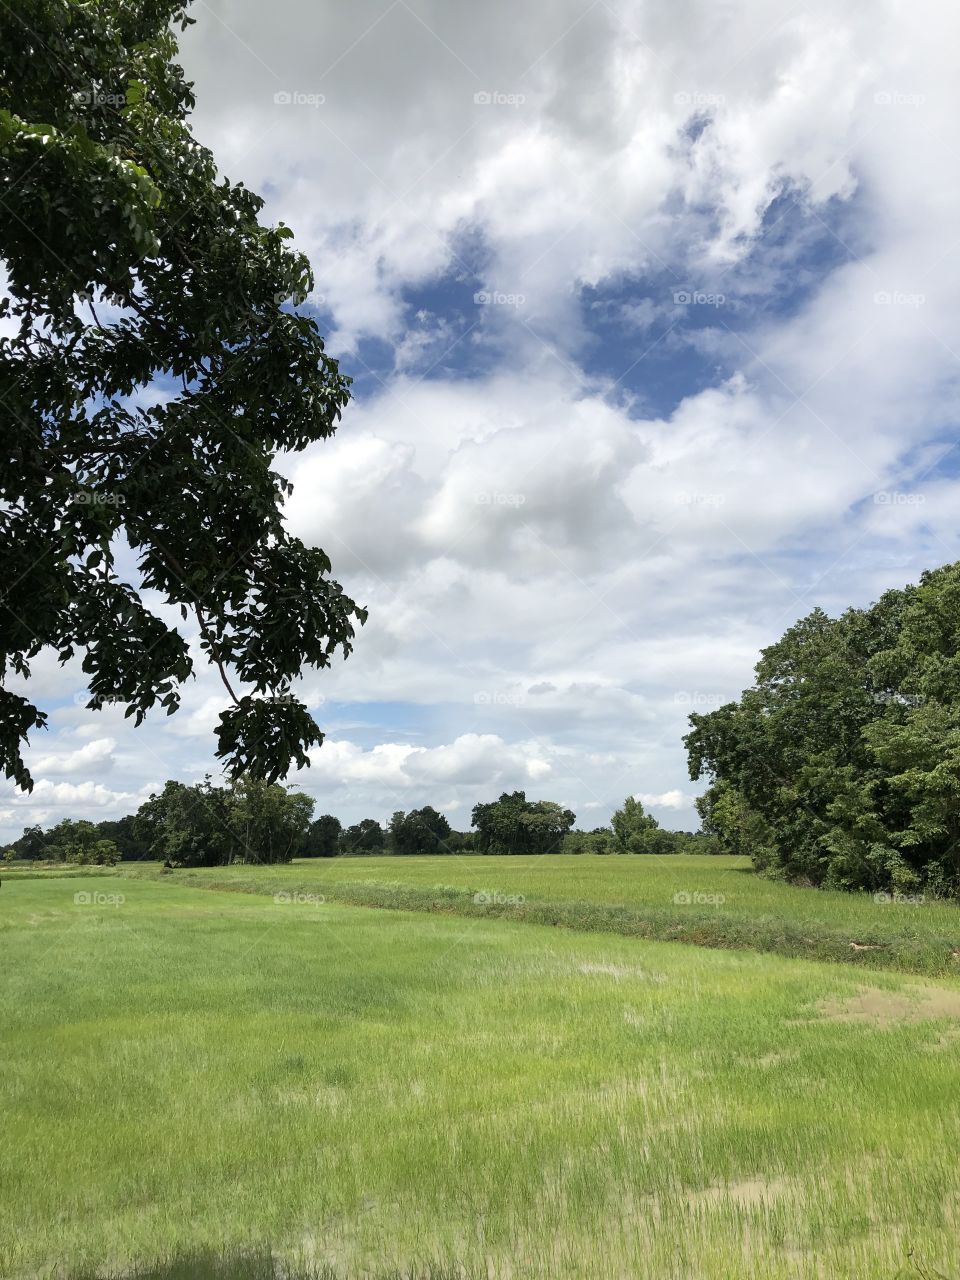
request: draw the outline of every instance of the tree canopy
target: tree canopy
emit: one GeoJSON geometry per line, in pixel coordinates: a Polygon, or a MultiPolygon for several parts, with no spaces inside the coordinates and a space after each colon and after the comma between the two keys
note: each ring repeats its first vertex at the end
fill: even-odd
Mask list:
{"type": "Polygon", "coordinates": [[[408,813],[397,811],[392,816],[389,831],[392,852],[399,855],[434,854],[445,852],[448,839],[451,833],[450,824],[446,817],[429,805],[419,809],[412,810],[408,813]]]}
{"type": "MultiPolygon", "coordinates": [[[[212,154],[196,142],[187,123],[194,97],[176,62],[176,30],[189,22],[181,0],[133,0],[121,5],[64,0],[25,0],[0,9],[0,196],[0,255],[9,280],[0,313],[7,335],[0,340],[0,547],[0,677],[29,677],[32,659],[49,647],[65,662],[80,653],[93,707],[119,701],[138,724],[158,704],[171,714],[194,667],[186,639],[146,592],[196,626],[203,654],[220,672],[232,703],[220,718],[216,751],[230,771],[275,780],[323,737],[292,685],[305,666],[326,667],[337,652],[350,653],[355,624],[366,616],[331,577],[328,556],[289,535],[281,514],[289,485],[273,467],[277,451],[297,451],[332,434],[349,396],[348,381],[328,355],[315,322],[295,309],[313,288],[309,262],[289,247],[290,228],[261,226],[262,198],[218,175],[212,154]],[[121,547],[137,568],[125,577],[117,568],[121,547]]],[[[14,688],[0,688],[0,765],[21,788],[33,786],[20,749],[29,730],[44,726],[48,715],[14,688]]]]}
{"type": "Polygon", "coordinates": [[[713,782],[702,802],[701,815],[729,850],[750,854],[756,865],[777,874],[835,887],[902,891],[921,886],[934,893],[960,893],[960,563],[924,573],[918,585],[889,591],[868,609],[850,609],[835,620],[817,608],[761,654],[754,685],[736,701],[705,715],[693,714],[686,742],[692,778],[710,777],[713,782]]]}
{"type": "Polygon", "coordinates": [[[276,784],[245,778],[227,789],[214,786],[209,779],[192,786],[171,780],[139,808],[135,818],[136,827],[147,844],[150,856],[175,867],[214,866],[238,862],[277,863],[290,861],[298,853],[307,834],[314,805],[313,798],[276,784]]]}
{"type": "Polygon", "coordinates": [[[572,828],[576,814],[551,801],[527,801],[524,791],[502,794],[496,802],[475,805],[472,814],[472,823],[477,828],[476,849],[479,854],[529,854],[562,852],[564,835],[572,828]]]}

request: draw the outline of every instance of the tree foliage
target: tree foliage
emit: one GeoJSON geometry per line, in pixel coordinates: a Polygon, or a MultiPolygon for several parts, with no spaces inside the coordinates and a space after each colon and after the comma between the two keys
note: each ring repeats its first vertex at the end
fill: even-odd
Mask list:
{"type": "Polygon", "coordinates": [[[524,854],[557,853],[562,851],[564,837],[575,821],[575,814],[550,801],[527,801],[524,791],[503,793],[497,801],[474,806],[471,823],[477,828],[476,851],[483,854],[524,854]]]}
{"type": "Polygon", "coordinates": [[[0,766],[21,788],[33,785],[20,750],[26,735],[48,717],[16,688],[41,650],[52,647],[62,663],[81,653],[93,707],[119,701],[138,722],[157,704],[172,713],[194,665],[183,634],[147,604],[146,590],[181,612],[199,632],[201,650],[220,672],[232,698],[218,728],[218,754],[232,773],[276,779],[323,739],[291,685],[305,666],[325,667],[339,650],[347,655],[363,613],[331,578],[328,556],[290,536],[281,516],[289,485],[273,468],[277,451],[297,451],[332,434],[350,393],[313,320],[295,310],[313,287],[309,263],[289,247],[290,228],[260,225],[261,198],[218,175],[212,155],[194,140],[187,121],[195,99],[177,64],[175,29],[188,23],[181,0],[97,4],[76,0],[22,0],[0,7],[0,197],[0,248],[10,296],[1,303],[0,417],[0,675],[14,688],[0,687],[0,766]],[[137,567],[129,582],[118,570],[117,551],[125,542],[137,567]]]}
{"type": "Polygon", "coordinates": [[[693,714],[686,742],[692,778],[712,778],[702,811],[728,850],[750,854],[756,865],[780,875],[835,887],[902,891],[921,886],[935,893],[960,893],[960,564],[924,573],[918,585],[890,591],[869,609],[850,609],[836,620],[816,609],[762,653],[754,683],[737,701],[706,715],[693,714]]]}
{"type": "Polygon", "coordinates": [[[324,814],[312,822],[301,846],[301,856],[310,857],[334,857],[340,852],[339,845],[342,828],[340,820],[331,814],[324,814]]]}
{"type": "Polygon", "coordinates": [[[397,855],[440,854],[445,852],[451,832],[450,824],[446,817],[429,805],[419,809],[412,810],[408,813],[399,810],[392,815],[389,830],[390,850],[397,855]]]}
{"type": "Polygon", "coordinates": [[[682,840],[687,839],[680,833],[663,830],[654,816],[646,813],[640,800],[633,796],[627,796],[622,807],[615,812],[611,820],[617,851],[621,853],[667,853],[676,852],[682,840]]]}
{"type": "Polygon", "coordinates": [[[379,822],[374,819],[365,819],[348,827],[342,833],[340,840],[340,853],[355,855],[368,855],[382,853],[385,846],[385,836],[383,828],[379,822]]]}
{"type": "Polygon", "coordinates": [[[208,778],[193,786],[170,780],[141,807],[136,816],[137,826],[153,857],[175,867],[215,866],[238,862],[271,863],[288,862],[297,853],[308,830],[314,804],[313,798],[261,780],[245,778],[228,788],[215,787],[208,778]]]}

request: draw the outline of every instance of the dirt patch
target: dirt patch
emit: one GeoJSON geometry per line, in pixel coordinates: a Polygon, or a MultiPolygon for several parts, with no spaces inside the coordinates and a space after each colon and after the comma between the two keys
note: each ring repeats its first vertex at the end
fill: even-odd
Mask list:
{"type": "Polygon", "coordinates": [[[858,1023],[864,1023],[882,1027],[942,1018],[960,1019],[960,991],[943,988],[913,986],[895,992],[878,988],[862,988],[855,994],[845,997],[837,997],[821,1001],[817,1007],[819,1018],[824,1021],[858,1023]]]}
{"type": "Polygon", "coordinates": [[[748,1208],[766,1204],[783,1195],[788,1188],[788,1182],[783,1179],[772,1179],[752,1178],[729,1184],[711,1186],[690,1192],[686,1196],[686,1202],[691,1208],[711,1206],[722,1204],[735,1204],[741,1207],[748,1208]]]}

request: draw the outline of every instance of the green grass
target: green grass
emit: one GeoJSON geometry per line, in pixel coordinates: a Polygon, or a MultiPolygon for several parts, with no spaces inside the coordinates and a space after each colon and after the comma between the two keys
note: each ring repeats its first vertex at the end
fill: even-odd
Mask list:
{"type": "Polygon", "coordinates": [[[302,860],[287,866],[244,866],[173,873],[183,883],[268,893],[298,891],[349,904],[515,919],[651,939],[691,942],[714,947],[749,949],[937,976],[960,974],[960,910],[954,903],[930,901],[919,904],[876,901],[872,895],[808,890],[760,878],[743,859],[699,855],[647,856],[581,856],[533,857],[393,857],[302,860]]]}
{"type": "Polygon", "coordinates": [[[511,921],[377,911],[195,890],[166,881],[92,878],[4,882],[0,895],[4,981],[0,990],[0,1275],[259,1278],[287,1258],[296,1277],[421,1275],[531,1277],[559,1280],[853,1277],[889,1280],[906,1270],[911,1248],[923,1266],[960,1276],[960,1117],[956,1090],[960,985],[745,952],[725,952],[559,930],[511,921]],[[820,1002],[851,997],[867,981],[892,1013],[887,1024],[827,1020],[820,1002]],[[122,903],[75,903],[74,896],[109,891],[122,903]],[[930,1015],[909,1022],[903,1008],[930,1015]]]}

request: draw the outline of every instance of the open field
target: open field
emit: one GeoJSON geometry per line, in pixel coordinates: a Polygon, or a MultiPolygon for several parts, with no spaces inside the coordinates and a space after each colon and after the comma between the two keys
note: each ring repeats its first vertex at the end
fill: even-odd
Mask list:
{"type": "Polygon", "coordinates": [[[528,857],[366,857],[302,860],[286,866],[237,866],[174,873],[178,882],[243,888],[258,892],[313,892],[344,903],[522,919],[575,928],[720,947],[746,948],[935,975],[957,974],[960,969],[960,909],[952,902],[894,902],[888,897],[802,889],[757,877],[743,859],[719,856],[572,856],[528,857]]]}
{"type": "Polygon", "coordinates": [[[960,1275],[960,1120],[956,1092],[960,1038],[960,984],[792,960],[556,930],[498,919],[470,920],[192,890],[175,883],[101,877],[4,882],[0,897],[3,956],[0,1181],[0,1275],[121,1274],[183,1250],[269,1244],[282,1257],[334,1268],[326,1275],[386,1275],[389,1265],[445,1260],[472,1275],[527,1277],[892,1277],[908,1273],[908,1254],[951,1277],[960,1275]]]}

